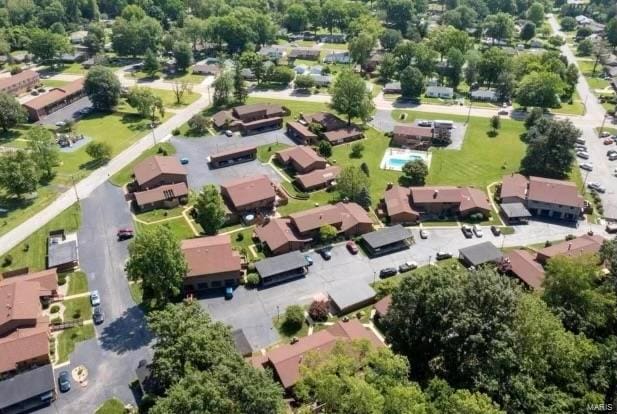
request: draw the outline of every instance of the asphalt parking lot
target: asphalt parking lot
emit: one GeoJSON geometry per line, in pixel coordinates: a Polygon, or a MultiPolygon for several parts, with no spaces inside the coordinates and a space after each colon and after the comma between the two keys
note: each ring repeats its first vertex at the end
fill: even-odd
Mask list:
{"type": "Polygon", "coordinates": [[[44,118],[39,121],[38,120],[38,124],[45,125],[55,125],[57,122],[69,120],[77,120],[82,116],[79,112],[80,110],[91,106],[91,102],[88,97],[84,97],[48,115],[44,118]]]}
{"type": "Polygon", "coordinates": [[[219,169],[210,169],[207,163],[208,156],[218,152],[236,147],[251,145],[259,146],[277,143],[283,143],[289,145],[297,145],[284,134],[282,129],[274,131],[270,131],[260,134],[244,137],[237,135],[230,137],[223,135],[201,138],[195,138],[173,137],[170,141],[176,149],[176,157],[181,158],[185,157],[189,159],[189,163],[185,165],[188,172],[188,178],[189,186],[194,190],[199,190],[206,184],[219,184],[235,178],[249,177],[261,174],[267,175],[275,182],[280,182],[281,178],[271,167],[264,165],[258,160],[219,169]]]}

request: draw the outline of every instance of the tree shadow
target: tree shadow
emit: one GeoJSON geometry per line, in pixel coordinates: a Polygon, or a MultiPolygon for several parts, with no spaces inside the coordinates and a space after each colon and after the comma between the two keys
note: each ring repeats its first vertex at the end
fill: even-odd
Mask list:
{"type": "Polygon", "coordinates": [[[100,343],[102,348],[120,354],[125,352],[139,349],[150,344],[153,338],[153,336],[147,327],[147,324],[143,310],[139,306],[135,305],[125,311],[123,315],[112,322],[104,328],[99,336],[100,343]]]}
{"type": "Polygon", "coordinates": [[[102,166],[106,164],[109,160],[106,159],[102,160],[93,160],[95,159],[88,161],[79,165],[79,169],[86,170],[90,171],[95,170],[102,166]]]}
{"type": "Polygon", "coordinates": [[[491,138],[494,138],[498,136],[499,135],[498,131],[492,130],[490,130],[486,132],[486,135],[491,138]]]}

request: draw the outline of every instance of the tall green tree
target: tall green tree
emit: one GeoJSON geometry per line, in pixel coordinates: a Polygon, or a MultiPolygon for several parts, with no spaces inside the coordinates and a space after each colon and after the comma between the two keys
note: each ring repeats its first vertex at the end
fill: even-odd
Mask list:
{"type": "Polygon", "coordinates": [[[119,102],[121,91],[121,84],[117,77],[110,68],[100,66],[96,66],[89,70],[85,80],[84,87],[85,91],[93,105],[97,110],[106,111],[111,111],[119,102]]]}
{"type": "Polygon", "coordinates": [[[27,114],[26,112],[16,98],[4,92],[0,92],[0,126],[4,132],[6,132],[18,124],[26,122],[27,118],[27,114]]]}
{"type": "Polygon", "coordinates": [[[501,12],[496,14],[490,15],[485,19],[484,26],[487,36],[499,41],[509,41],[513,36],[515,27],[513,18],[510,14],[501,12]]]}
{"type": "Polygon", "coordinates": [[[366,85],[364,81],[360,76],[349,71],[343,71],[336,79],[331,91],[332,96],[331,103],[331,107],[340,113],[346,115],[347,119],[347,124],[351,126],[351,120],[354,116],[365,120],[373,110],[371,98],[367,92],[366,85]]]}
{"type": "Polygon", "coordinates": [[[428,174],[428,168],[425,162],[420,159],[416,159],[405,163],[402,169],[404,180],[407,185],[416,186],[422,186],[425,184],[426,178],[428,174]]]}
{"type": "Polygon", "coordinates": [[[337,189],[339,192],[341,198],[346,198],[356,203],[363,188],[370,189],[370,182],[369,178],[359,167],[351,165],[343,168],[337,180],[337,189]]]}
{"type": "Polygon", "coordinates": [[[188,68],[189,68],[193,61],[193,54],[192,49],[190,44],[186,42],[181,41],[175,43],[173,48],[173,52],[176,63],[176,69],[181,72],[186,72],[188,68]]]}
{"type": "Polygon", "coordinates": [[[243,104],[246,100],[248,95],[248,91],[246,87],[246,83],[244,80],[242,73],[242,67],[239,61],[237,59],[234,64],[233,83],[233,95],[236,102],[243,104]]]}
{"type": "Polygon", "coordinates": [[[85,151],[96,163],[100,163],[108,161],[111,157],[112,153],[112,149],[109,143],[105,142],[94,141],[89,143],[86,147],[85,151]]]}
{"type": "Polygon", "coordinates": [[[153,122],[157,119],[157,114],[164,118],[165,111],[162,99],[161,97],[156,95],[150,88],[142,87],[133,87],[130,91],[127,97],[127,101],[129,105],[137,110],[142,117],[149,119],[153,122]]]}
{"type": "Polygon", "coordinates": [[[526,22],[523,26],[519,35],[521,40],[526,41],[528,41],[535,37],[536,29],[536,25],[532,22],[526,22]]]}
{"type": "Polygon", "coordinates": [[[559,96],[563,94],[565,87],[564,83],[558,74],[547,72],[533,72],[524,76],[520,82],[516,91],[516,102],[525,107],[532,107],[553,108],[559,105],[559,96]]]}
{"type": "Polygon", "coordinates": [[[370,56],[371,52],[376,45],[376,41],[375,37],[371,34],[366,32],[362,32],[358,35],[349,42],[349,50],[350,56],[353,62],[357,64],[362,68],[364,68],[370,56]]]}
{"type": "Polygon", "coordinates": [[[294,32],[299,32],[305,30],[309,21],[309,15],[304,5],[296,3],[289,6],[283,19],[283,24],[289,31],[294,32]]]}
{"type": "Polygon", "coordinates": [[[143,299],[151,308],[161,308],[170,302],[176,300],[182,292],[183,279],[187,272],[188,268],[184,255],[181,250],[179,241],[167,226],[157,226],[151,229],[138,233],[129,246],[129,258],[125,267],[129,279],[136,282],[142,281],[143,299]]]}
{"type": "Polygon", "coordinates": [[[18,151],[6,153],[0,156],[0,186],[5,190],[7,194],[14,196],[20,200],[25,193],[30,193],[36,190],[38,182],[40,178],[40,172],[34,160],[25,151],[19,150],[18,151]]]}
{"type": "Polygon", "coordinates": [[[616,47],[617,47],[617,17],[613,17],[607,24],[605,28],[606,38],[606,39],[611,46],[616,47]]]}
{"type": "Polygon", "coordinates": [[[543,4],[538,2],[534,2],[527,11],[527,18],[537,26],[541,25],[544,21],[544,14],[545,12],[543,4]]]}
{"type": "Polygon", "coordinates": [[[49,62],[52,68],[55,66],[59,58],[62,53],[69,53],[72,49],[66,36],[51,32],[47,30],[39,29],[33,29],[30,35],[29,51],[37,58],[45,62],[49,62]]]}
{"type": "Polygon", "coordinates": [[[194,205],[196,220],[202,227],[206,235],[214,235],[225,224],[225,210],[222,198],[217,189],[216,186],[210,184],[204,186],[198,195],[194,205]]]}
{"type": "Polygon", "coordinates": [[[338,233],[337,229],[333,226],[328,224],[325,225],[320,227],[319,230],[319,239],[324,243],[329,243],[331,242],[337,237],[338,233]]]}
{"type": "Polygon", "coordinates": [[[416,68],[412,66],[409,66],[401,72],[399,77],[400,79],[401,91],[402,97],[407,98],[419,98],[424,90],[424,77],[422,73],[416,68]]]}
{"type": "Polygon", "coordinates": [[[221,72],[218,77],[214,80],[213,85],[214,90],[213,95],[213,104],[215,107],[219,107],[228,105],[231,101],[233,94],[234,84],[234,80],[232,76],[229,72],[221,72]]]}
{"type": "Polygon", "coordinates": [[[154,78],[161,68],[161,66],[156,53],[149,49],[145,53],[142,70],[150,77],[154,78]]]}
{"type": "Polygon", "coordinates": [[[59,166],[59,150],[58,146],[55,142],[53,135],[50,131],[41,126],[36,126],[28,130],[26,137],[28,141],[28,147],[30,151],[30,156],[42,173],[42,178],[49,180],[54,177],[54,167],[59,166]]]}

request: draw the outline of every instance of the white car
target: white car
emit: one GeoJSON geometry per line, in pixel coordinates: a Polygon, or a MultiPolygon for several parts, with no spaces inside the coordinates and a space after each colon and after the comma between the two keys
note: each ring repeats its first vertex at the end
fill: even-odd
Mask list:
{"type": "Polygon", "coordinates": [[[55,123],[55,126],[60,127],[62,127],[66,125],[67,124],[63,121],[59,121],[55,123]]]}
{"type": "Polygon", "coordinates": [[[231,137],[233,136],[233,132],[230,130],[226,130],[224,133],[226,136],[231,137]]]}
{"type": "Polygon", "coordinates": [[[473,226],[473,231],[476,236],[476,237],[480,238],[483,237],[483,232],[480,226],[476,224],[476,225],[473,226]]]}
{"type": "Polygon", "coordinates": [[[423,229],[421,230],[420,231],[420,236],[422,239],[426,239],[430,236],[429,235],[428,231],[427,231],[423,229]]]}
{"type": "Polygon", "coordinates": [[[588,162],[580,164],[580,168],[587,171],[592,171],[593,169],[593,164],[588,162]]]}
{"type": "Polygon", "coordinates": [[[584,151],[577,151],[576,154],[579,158],[585,159],[589,159],[590,157],[588,153],[584,151]]]}
{"type": "Polygon", "coordinates": [[[606,189],[600,184],[595,182],[589,182],[587,185],[587,187],[599,193],[605,193],[606,189]]]}
{"type": "Polygon", "coordinates": [[[90,295],[90,299],[92,306],[97,306],[101,303],[99,294],[97,290],[93,290],[90,295]]]}
{"type": "Polygon", "coordinates": [[[599,138],[606,138],[610,136],[612,134],[608,133],[610,132],[604,131],[603,132],[599,134],[599,138]]]}

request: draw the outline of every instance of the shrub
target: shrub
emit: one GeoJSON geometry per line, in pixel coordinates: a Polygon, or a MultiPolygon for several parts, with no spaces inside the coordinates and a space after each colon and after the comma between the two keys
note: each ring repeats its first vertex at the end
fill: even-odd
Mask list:
{"type": "Polygon", "coordinates": [[[246,286],[249,287],[253,287],[257,286],[260,282],[260,280],[259,276],[255,273],[251,273],[247,275],[246,280],[246,286]]]}
{"type": "Polygon", "coordinates": [[[473,222],[479,222],[483,220],[484,219],[484,215],[481,213],[474,213],[469,216],[469,220],[473,222]]]}
{"type": "Polygon", "coordinates": [[[369,168],[366,162],[363,162],[360,167],[362,171],[367,175],[365,176],[370,176],[370,173],[369,168]]]}
{"type": "Polygon", "coordinates": [[[178,128],[174,128],[172,131],[172,135],[175,136],[181,135],[179,134],[181,133],[180,130],[178,128]]]}
{"type": "Polygon", "coordinates": [[[241,240],[242,242],[244,238],[244,234],[241,232],[239,232],[236,237],[236,241],[240,242],[241,240]]]}
{"type": "Polygon", "coordinates": [[[4,258],[2,266],[5,267],[10,266],[13,262],[13,258],[11,254],[7,254],[4,258]]]}
{"type": "Polygon", "coordinates": [[[81,309],[75,309],[75,310],[72,315],[72,318],[75,319],[79,319],[81,316],[81,309]]]}
{"type": "Polygon", "coordinates": [[[62,319],[60,317],[56,317],[52,319],[51,319],[50,323],[53,325],[58,325],[62,323],[62,319]]]}
{"type": "Polygon", "coordinates": [[[318,149],[320,154],[325,157],[330,157],[332,154],[332,146],[328,141],[322,140],[319,144],[318,149]]]}
{"type": "Polygon", "coordinates": [[[551,242],[547,240],[545,243],[545,247],[549,247],[553,245],[552,244],[551,242]]]}
{"type": "Polygon", "coordinates": [[[326,321],[328,319],[329,309],[327,301],[313,301],[310,306],[308,312],[313,321],[320,322],[326,321]]]}
{"type": "Polygon", "coordinates": [[[286,310],[283,325],[286,330],[293,331],[297,331],[301,329],[305,319],[303,310],[301,306],[297,305],[290,305],[286,310]]]}
{"type": "Polygon", "coordinates": [[[575,239],[575,236],[573,234],[569,234],[565,236],[565,240],[568,241],[575,239]]]}
{"type": "Polygon", "coordinates": [[[23,249],[24,252],[28,252],[30,248],[30,247],[29,243],[25,243],[23,249]]]}
{"type": "Polygon", "coordinates": [[[350,156],[353,158],[360,158],[362,157],[362,153],[364,149],[365,148],[363,143],[361,142],[355,142],[351,147],[351,152],[350,156]]]}
{"type": "Polygon", "coordinates": [[[19,65],[15,65],[10,68],[10,73],[11,75],[15,75],[21,73],[23,69],[19,65]]]}
{"type": "Polygon", "coordinates": [[[65,285],[66,283],[66,276],[64,275],[59,275],[58,278],[58,285],[61,286],[65,285]]]}
{"type": "Polygon", "coordinates": [[[60,309],[61,308],[57,305],[52,305],[50,308],[50,313],[55,314],[53,313],[58,313],[60,309]]]}
{"type": "Polygon", "coordinates": [[[188,120],[188,125],[191,130],[192,131],[198,134],[203,134],[207,132],[208,124],[209,123],[208,118],[201,114],[196,114],[188,120]]]}

